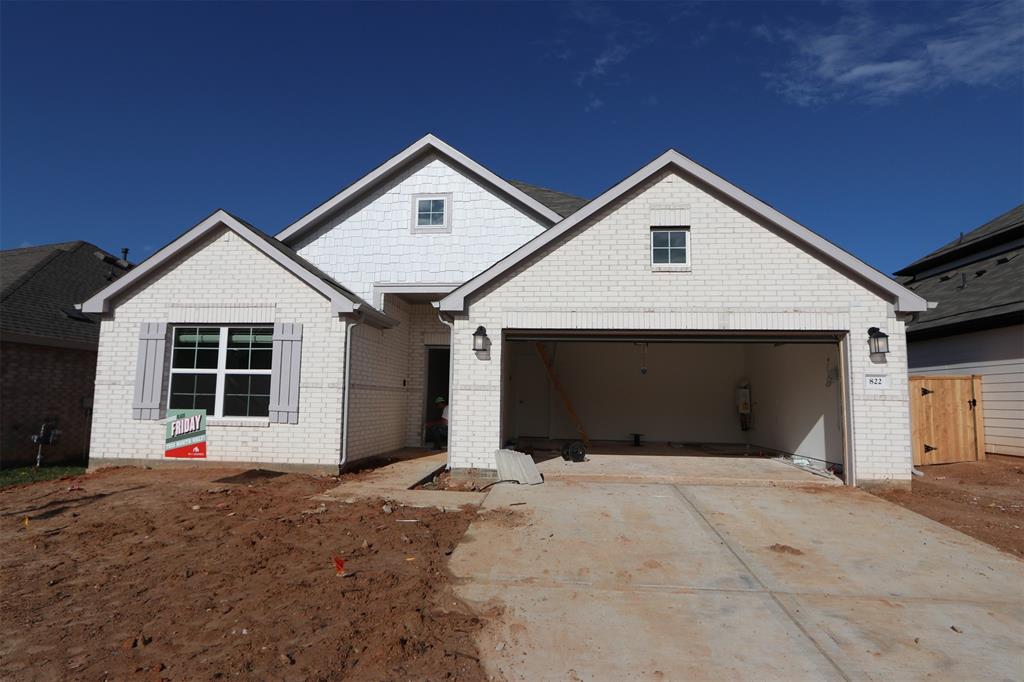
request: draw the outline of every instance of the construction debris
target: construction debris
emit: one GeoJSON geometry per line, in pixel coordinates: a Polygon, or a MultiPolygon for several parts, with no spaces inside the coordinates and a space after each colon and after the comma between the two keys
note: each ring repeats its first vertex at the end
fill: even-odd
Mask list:
{"type": "Polygon", "coordinates": [[[523,484],[534,485],[542,483],[543,479],[532,457],[523,453],[506,449],[500,449],[495,452],[499,481],[513,481],[523,484]]]}

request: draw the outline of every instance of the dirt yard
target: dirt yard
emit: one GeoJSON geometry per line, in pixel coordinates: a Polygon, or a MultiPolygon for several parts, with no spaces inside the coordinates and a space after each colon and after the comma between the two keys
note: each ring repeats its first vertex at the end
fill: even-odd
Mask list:
{"type": "Polygon", "coordinates": [[[1019,557],[1024,558],[1024,459],[990,454],[985,461],[919,467],[926,476],[913,478],[912,491],[895,491],[879,492],[880,496],[1019,557]]]}
{"type": "Polygon", "coordinates": [[[383,500],[321,503],[308,498],[338,484],[335,478],[204,469],[176,470],[113,469],[74,478],[11,487],[0,492],[0,679],[245,679],[485,680],[473,639],[483,621],[452,596],[446,559],[477,512],[386,507],[383,500]],[[339,571],[333,557],[345,559],[339,571]]]}

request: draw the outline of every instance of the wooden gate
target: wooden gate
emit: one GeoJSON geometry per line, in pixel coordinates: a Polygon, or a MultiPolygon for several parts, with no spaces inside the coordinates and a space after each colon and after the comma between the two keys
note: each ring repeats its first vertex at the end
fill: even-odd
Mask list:
{"type": "Polygon", "coordinates": [[[979,460],[985,457],[981,376],[910,376],[909,383],[912,430],[913,462],[914,466],[979,460]]]}

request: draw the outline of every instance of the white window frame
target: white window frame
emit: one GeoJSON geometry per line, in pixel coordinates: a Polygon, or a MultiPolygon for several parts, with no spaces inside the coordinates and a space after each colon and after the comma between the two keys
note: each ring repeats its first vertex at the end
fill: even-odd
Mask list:
{"type": "MultiPolygon", "coordinates": [[[[651,268],[655,270],[676,271],[690,269],[691,259],[691,250],[690,227],[686,225],[672,226],[667,226],[659,225],[650,227],[649,258],[651,268]],[[681,263],[656,263],[654,257],[655,246],[654,245],[654,233],[672,233],[679,232],[684,235],[684,248],[685,260],[681,263]]],[[[680,247],[657,247],[663,249],[669,249],[670,254],[672,248],[678,248],[680,247]]],[[[671,243],[671,237],[669,239],[671,243]]]]}
{"type": "Polygon", "coordinates": [[[250,375],[254,374],[271,375],[272,369],[261,370],[247,369],[227,369],[226,364],[228,345],[228,328],[265,328],[273,331],[273,325],[254,323],[241,323],[226,325],[219,325],[195,323],[184,323],[171,326],[171,351],[169,364],[171,377],[169,378],[166,399],[166,409],[170,411],[172,379],[174,374],[216,374],[215,413],[207,416],[209,418],[233,420],[245,420],[266,421],[269,416],[223,416],[223,406],[225,394],[226,376],[232,374],[250,375]],[[217,368],[174,368],[174,342],[176,331],[182,328],[211,329],[217,328],[219,332],[217,368]]]}
{"type": "Polygon", "coordinates": [[[434,193],[432,194],[417,194],[412,196],[412,204],[411,229],[412,233],[428,234],[447,233],[451,232],[452,193],[434,193]],[[426,200],[440,200],[444,202],[443,224],[439,225],[420,225],[418,222],[419,206],[419,202],[426,200]]]}

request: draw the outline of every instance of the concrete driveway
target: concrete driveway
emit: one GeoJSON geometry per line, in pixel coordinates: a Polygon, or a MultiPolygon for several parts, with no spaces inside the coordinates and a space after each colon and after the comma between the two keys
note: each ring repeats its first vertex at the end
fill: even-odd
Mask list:
{"type": "Polygon", "coordinates": [[[505,615],[480,637],[487,669],[510,680],[723,680],[915,679],[1024,680],[1024,563],[955,531],[858,490],[843,488],[808,489],[553,480],[533,488],[503,484],[492,488],[476,521],[450,560],[461,596],[482,609],[501,607],[505,615]],[[518,525],[487,511],[507,508],[522,513],[518,525]]]}

